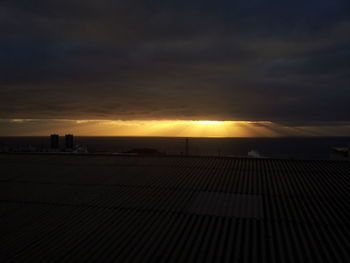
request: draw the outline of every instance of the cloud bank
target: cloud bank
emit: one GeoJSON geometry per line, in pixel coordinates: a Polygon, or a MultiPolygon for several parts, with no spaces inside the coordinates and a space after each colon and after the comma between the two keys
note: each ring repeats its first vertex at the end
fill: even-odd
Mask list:
{"type": "Polygon", "coordinates": [[[301,123],[319,122],[325,123],[350,121],[350,2],[339,0],[282,1],[268,0],[211,1],[207,0],[149,1],[133,0],[129,1],[93,0],[31,1],[4,0],[0,5],[0,119],[100,119],[131,120],[197,120],[201,119],[269,121],[297,126],[301,123]]]}

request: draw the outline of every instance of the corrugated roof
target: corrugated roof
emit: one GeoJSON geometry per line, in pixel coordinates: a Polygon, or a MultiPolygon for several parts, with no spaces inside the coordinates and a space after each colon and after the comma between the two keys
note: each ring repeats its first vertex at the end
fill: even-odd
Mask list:
{"type": "Polygon", "coordinates": [[[350,262],[350,162],[219,158],[202,157],[194,158],[166,157],[154,157],[27,155],[0,155],[0,262],[176,262],[350,262]]]}

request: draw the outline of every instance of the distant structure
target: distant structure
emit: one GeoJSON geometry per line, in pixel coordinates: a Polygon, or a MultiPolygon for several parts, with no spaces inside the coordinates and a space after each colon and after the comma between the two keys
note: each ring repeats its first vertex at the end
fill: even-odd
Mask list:
{"type": "Polygon", "coordinates": [[[74,150],[73,153],[84,154],[85,154],[89,153],[86,145],[76,145],[74,150]]]}
{"type": "Polygon", "coordinates": [[[56,150],[60,149],[59,148],[59,135],[57,134],[52,134],[50,137],[50,143],[51,149],[56,150]]]}
{"type": "Polygon", "coordinates": [[[133,155],[150,156],[162,156],[166,154],[160,152],[156,149],[150,148],[138,148],[122,153],[124,154],[133,155]]]}
{"type": "Polygon", "coordinates": [[[332,160],[346,160],[350,161],[350,143],[348,147],[344,147],[340,148],[338,147],[334,147],[331,149],[330,158],[332,160]]]}
{"type": "Polygon", "coordinates": [[[185,147],[185,156],[189,156],[189,138],[186,138],[185,147]]]}
{"type": "Polygon", "coordinates": [[[71,134],[66,134],[65,137],[65,148],[68,149],[74,149],[74,136],[71,134]]]}
{"type": "Polygon", "coordinates": [[[258,151],[254,150],[250,150],[252,151],[249,151],[247,155],[249,156],[247,157],[254,158],[265,158],[265,157],[261,155],[258,151]]]}
{"type": "Polygon", "coordinates": [[[15,152],[35,152],[38,150],[35,147],[29,144],[25,145],[22,145],[18,146],[12,150],[15,152]]]}

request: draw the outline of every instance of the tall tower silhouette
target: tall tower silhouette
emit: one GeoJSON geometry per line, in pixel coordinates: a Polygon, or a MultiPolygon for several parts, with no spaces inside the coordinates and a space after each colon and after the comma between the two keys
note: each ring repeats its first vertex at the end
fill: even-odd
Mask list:
{"type": "Polygon", "coordinates": [[[185,145],[185,156],[189,156],[189,138],[186,138],[185,145]]]}
{"type": "Polygon", "coordinates": [[[55,150],[59,149],[59,135],[57,134],[52,134],[50,137],[50,143],[51,149],[55,149],[55,150]]]}
{"type": "Polygon", "coordinates": [[[68,149],[73,149],[74,147],[74,136],[71,134],[66,134],[65,137],[65,148],[68,149]]]}

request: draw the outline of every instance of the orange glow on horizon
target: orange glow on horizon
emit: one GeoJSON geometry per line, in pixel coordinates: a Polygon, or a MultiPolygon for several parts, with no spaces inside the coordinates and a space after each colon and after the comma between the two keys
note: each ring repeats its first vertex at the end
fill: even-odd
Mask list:
{"type": "Polygon", "coordinates": [[[49,132],[66,133],[73,133],[82,136],[143,136],[166,137],[259,137],[271,137],[278,136],[278,133],[267,127],[273,123],[269,122],[232,121],[196,120],[132,120],[128,121],[116,120],[66,120],[66,122],[71,123],[70,127],[67,125],[63,128],[52,130],[49,132]]]}
{"type": "MultiPolygon", "coordinates": [[[[73,120],[67,119],[0,119],[0,124],[4,127],[0,132],[0,136],[44,136],[54,133],[63,134],[72,133],[78,136],[134,136],[145,137],[149,136],[156,137],[216,137],[220,138],[229,137],[269,137],[292,136],[325,136],[339,133],[339,126],[287,126],[268,121],[233,121],[211,120],[99,120],[77,119],[73,120]]],[[[347,134],[350,129],[350,125],[343,127],[342,134],[347,134]]]]}
{"type": "Polygon", "coordinates": [[[196,124],[211,125],[218,125],[223,123],[223,121],[212,121],[208,120],[210,121],[206,120],[208,121],[195,121],[192,123],[196,124]]]}

